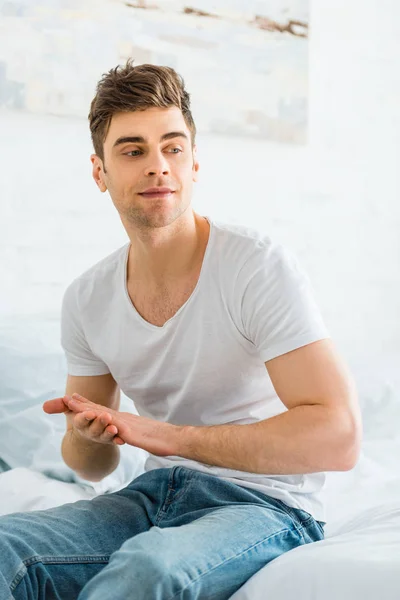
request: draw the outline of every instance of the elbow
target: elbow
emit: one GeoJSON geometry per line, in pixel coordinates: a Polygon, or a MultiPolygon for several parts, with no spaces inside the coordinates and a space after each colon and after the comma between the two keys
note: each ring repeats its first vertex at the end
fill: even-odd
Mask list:
{"type": "Polygon", "coordinates": [[[341,468],[337,470],[344,471],[350,471],[355,468],[358,462],[360,457],[361,449],[357,447],[358,448],[351,447],[348,451],[343,458],[343,462],[341,464],[341,468]]]}
{"type": "Polygon", "coordinates": [[[360,458],[361,452],[363,432],[361,416],[359,414],[357,418],[353,418],[352,421],[351,426],[347,429],[342,441],[340,449],[340,454],[342,458],[340,471],[350,471],[356,466],[360,458]]]}
{"type": "Polygon", "coordinates": [[[98,483],[102,481],[105,477],[105,475],[94,474],[90,473],[81,472],[75,469],[75,472],[78,477],[83,480],[94,483],[98,483]]]}
{"type": "Polygon", "coordinates": [[[349,448],[344,457],[343,461],[343,465],[340,471],[350,471],[356,467],[361,455],[361,448],[360,444],[355,443],[349,448]]]}

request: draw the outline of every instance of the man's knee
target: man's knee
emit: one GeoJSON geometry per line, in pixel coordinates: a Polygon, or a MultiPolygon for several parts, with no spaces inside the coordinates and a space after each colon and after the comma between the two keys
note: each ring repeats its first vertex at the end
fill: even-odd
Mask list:
{"type": "Polygon", "coordinates": [[[156,589],[163,590],[163,597],[173,596],[190,582],[190,572],[185,567],[185,562],[178,548],[174,547],[171,537],[171,531],[154,527],[152,529],[127,540],[110,558],[108,569],[113,568],[118,571],[126,577],[129,572],[132,576],[132,584],[143,591],[148,586],[149,591],[156,589]]]}

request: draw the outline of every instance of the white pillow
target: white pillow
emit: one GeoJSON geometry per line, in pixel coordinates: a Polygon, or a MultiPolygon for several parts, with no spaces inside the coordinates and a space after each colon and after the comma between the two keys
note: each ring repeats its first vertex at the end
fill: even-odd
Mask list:
{"type": "MultiPolygon", "coordinates": [[[[100,482],[90,482],[82,479],[64,463],[61,453],[61,443],[65,430],[65,415],[47,415],[42,409],[43,402],[49,399],[62,396],[65,392],[65,386],[67,375],[67,367],[64,354],[59,341],[60,335],[60,322],[57,318],[14,316],[0,322],[0,460],[4,461],[10,468],[21,467],[28,467],[60,480],[70,482],[77,482],[95,489],[99,494],[119,489],[143,472],[147,453],[141,449],[126,445],[120,446],[121,458],[119,466],[114,472],[100,482]]],[[[133,401],[121,393],[121,410],[136,413],[133,401]]]]}

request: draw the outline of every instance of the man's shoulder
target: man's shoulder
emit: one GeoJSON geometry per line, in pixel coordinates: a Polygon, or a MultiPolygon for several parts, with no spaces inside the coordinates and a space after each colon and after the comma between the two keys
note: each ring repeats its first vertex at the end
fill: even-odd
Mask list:
{"type": "Polygon", "coordinates": [[[237,267],[239,267],[253,258],[258,261],[262,254],[267,253],[272,249],[278,245],[272,239],[263,229],[241,223],[218,220],[213,220],[213,224],[215,231],[215,246],[219,253],[223,258],[224,264],[228,261],[237,267]]]}
{"type": "Polygon", "coordinates": [[[128,243],[117,249],[94,264],[72,280],[68,286],[65,295],[68,296],[76,294],[80,296],[81,300],[90,296],[101,289],[107,289],[111,290],[113,287],[113,281],[120,271],[119,267],[126,256],[128,243]]]}
{"type": "Polygon", "coordinates": [[[122,258],[127,251],[128,244],[125,244],[103,258],[87,269],[78,276],[78,279],[88,280],[95,279],[103,278],[109,274],[115,273],[115,269],[122,259],[122,258]]]}
{"type": "Polygon", "coordinates": [[[220,236],[224,237],[228,240],[235,242],[241,242],[250,244],[255,244],[259,242],[267,243],[271,241],[270,236],[261,228],[252,226],[234,221],[228,221],[216,219],[213,219],[213,224],[220,236]]]}

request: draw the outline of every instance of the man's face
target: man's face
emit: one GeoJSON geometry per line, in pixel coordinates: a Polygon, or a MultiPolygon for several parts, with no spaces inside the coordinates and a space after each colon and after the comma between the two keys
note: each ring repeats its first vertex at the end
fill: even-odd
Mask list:
{"type": "Polygon", "coordinates": [[[192,151],[191,135],[179,107],[151,108],[142,111],[115,114],[112,118],[104,145],[104,164],[98,156],[92,154],[93,176],[101,191],[108,190],[125,226],[133,225],[142,229],[163,227],[175,221],[190,205],[192,194],[193,182],[197,180],[198,164],[195,159],[195,147],[192,151]],[[153,187],[169,187],[172,192],[161,196],[142,193],[153,187]]]}

